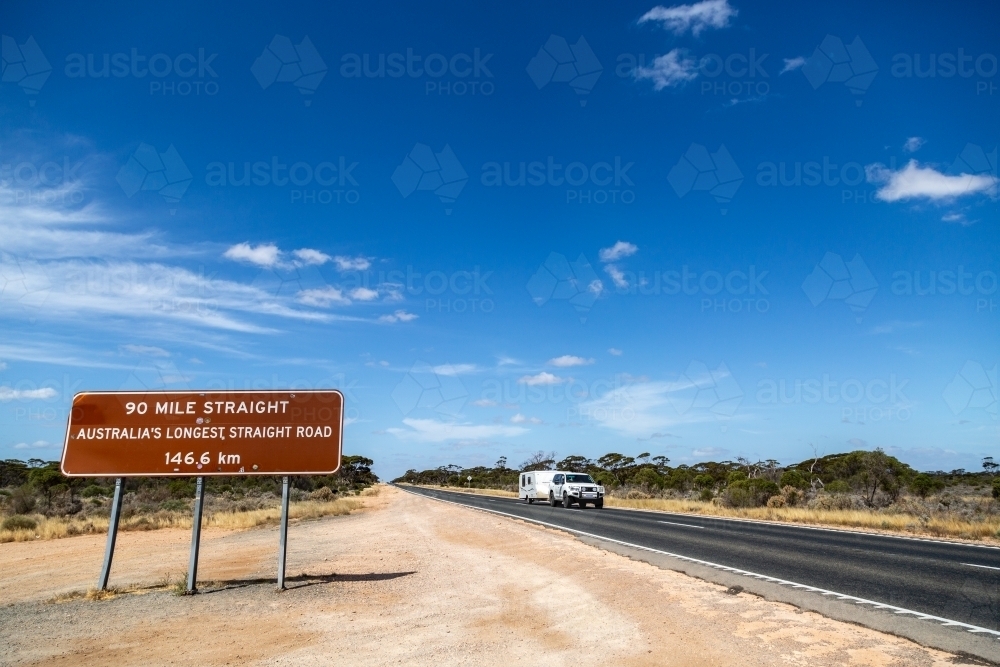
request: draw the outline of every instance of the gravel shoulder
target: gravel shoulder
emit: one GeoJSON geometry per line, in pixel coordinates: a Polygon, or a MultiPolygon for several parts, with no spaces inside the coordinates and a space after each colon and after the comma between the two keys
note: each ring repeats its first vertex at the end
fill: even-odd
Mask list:
{"type": "Polygon", "coordinates": [[[548,665],[578,664],[582,658],[624,665],[963,665],[962,659],[901,639],[744,593],[731,595],[722,587],[586,545],[565,533],[430,500],[385,487],[360,513],[297,523],[289,530],[289,591],[274,591],[278,531],[273,528],[237,532],[205,531],[199,572],[202,594],[186,598],[153,586],[185,574],[189,531],[171,530],[121,534],[111,584],[136,584],[140,591],[101,601],[50,602],[56,595],[91,588],[101,562],[104,538],[89,535],[54,541],[0,544],[0,665],[227,665],[331,665],[450,664],[500,665],[543,660],[548,665]]]}

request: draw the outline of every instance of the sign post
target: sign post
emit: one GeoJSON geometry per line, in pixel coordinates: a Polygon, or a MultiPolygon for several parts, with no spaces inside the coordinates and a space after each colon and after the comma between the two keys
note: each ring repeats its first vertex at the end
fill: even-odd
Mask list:
{"type": "Polygon", "coordinates": [[[282,482],[282,495],[281,518],[279,537],[279,557],[278,564],[277,587],[280,591],[285,589],[286,554],[287,552],[287,536],[289,501],[289,476],[284,476],[282,482]]]}
{"type": "Polygon", "coordinates": [[[102,591],[106,590],[109,578],[110,572],[117,535],[122,501],[124,482],[124,478],[118,477],[115,484],[115,490],[112,503],[108,534],[103,565],[99,578],[97,588],[102,591]]]}
{"type": "Polygon", "coordinates": [[[280,532],[278,587],[284,588],[290,475],[327,475],[336,473],[341,466],[344,396],[337,390],[296,390],[292,391],[217,391],[81,392],[74,397],[61,459],[61,472],[68,477],[116,477],[116,484],[104,562],[98,583],[101,590],[107,587],[118,529],[125,477],[137,476],[197,477],[187,593],[195,593],[206,476],[276,475],[282,477],[282,520],[280,532]]]}

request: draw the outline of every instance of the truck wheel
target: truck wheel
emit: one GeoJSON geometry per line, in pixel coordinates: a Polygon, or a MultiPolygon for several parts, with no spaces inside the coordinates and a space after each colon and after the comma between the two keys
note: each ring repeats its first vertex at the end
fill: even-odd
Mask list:
{"type": "Polygon", "coordinates": [[[571,507],[571,499],[568,495],[564,493],[562,503],[563,507],[567,509],[571,507]]]}
{"type": "Polygon", "coordinates": [[[550,490],[549,499],[549,503],[551,507],[555,507],[556,505],[556,501],[553,493],[550,490]]]}
{"type": "Polygon", "coordinates": [[[604,503],[603,499],[601,499],[595,502],[595,508],[599,509],[603,509],[604,503]]]}
{"type": "Polygon", "coordinates": [[[526,497],[528,504],[533,504],[534,502],[534,500],[535,499],[526,497]]]}

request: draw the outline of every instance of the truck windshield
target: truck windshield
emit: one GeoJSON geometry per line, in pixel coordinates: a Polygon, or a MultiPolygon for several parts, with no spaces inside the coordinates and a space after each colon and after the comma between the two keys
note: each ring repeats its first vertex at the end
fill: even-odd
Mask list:
{"type": "Polygon", "coordinates": [[[589,474],[570,474],[565,476],[568,483],[588,483],[592,484],[595,483],[589,474]]]}

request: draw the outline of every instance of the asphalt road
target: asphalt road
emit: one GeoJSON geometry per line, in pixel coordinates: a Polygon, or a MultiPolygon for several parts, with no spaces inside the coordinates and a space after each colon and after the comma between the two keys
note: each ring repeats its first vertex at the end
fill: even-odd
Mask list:
{"type": "Polygon", "coordinates": [[[738,521],[691,515],[606,508],[566,509],[542,503],[530,505],[520,500],[409,487],[408,491],[468,506],[507,514],[663,552],[893,606],[994,631],[1000,631],[1000,549],[972,545],[744,521],[738,521]]]}

